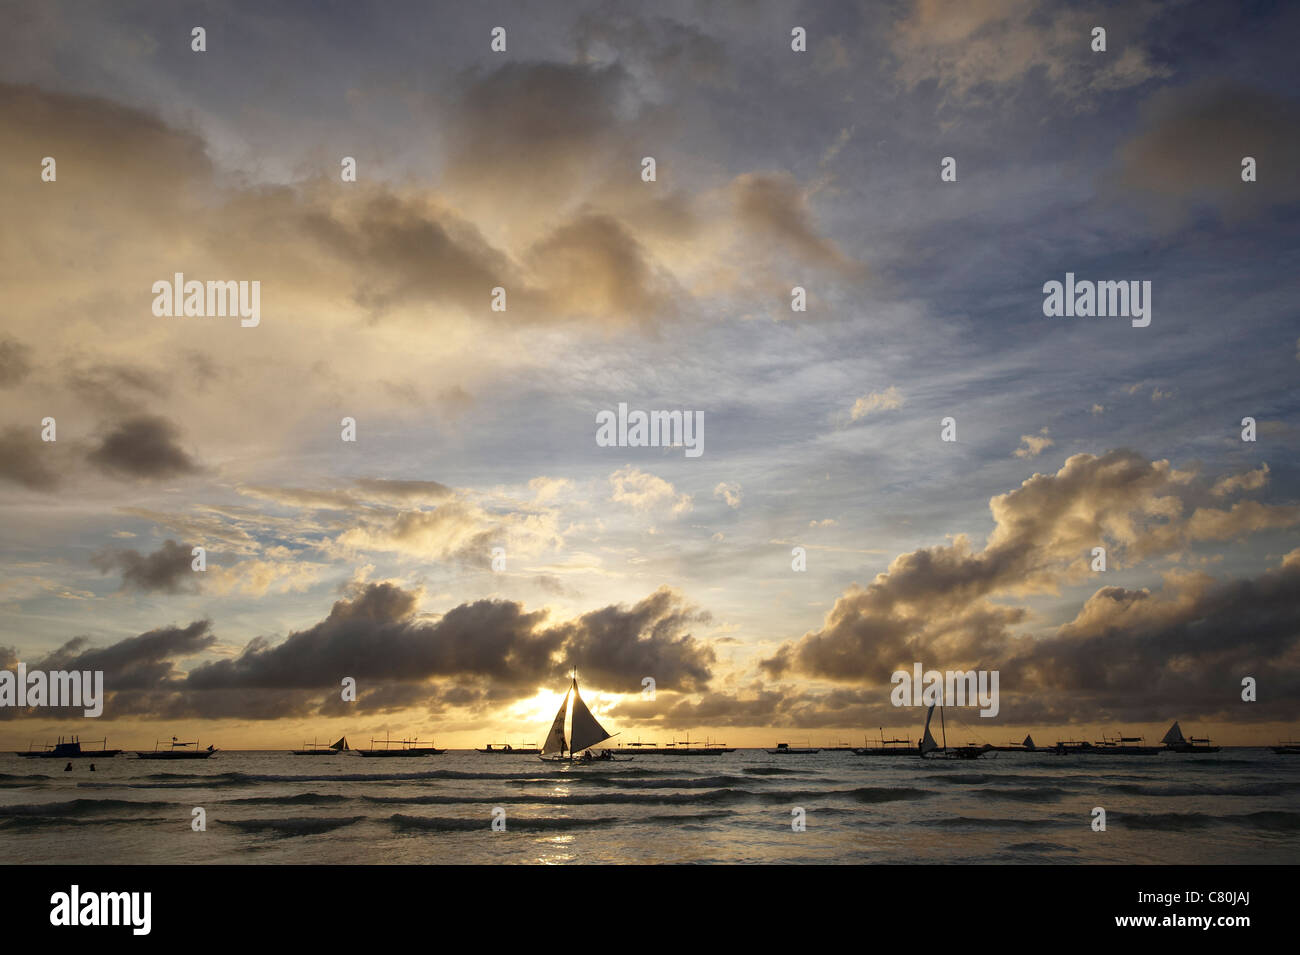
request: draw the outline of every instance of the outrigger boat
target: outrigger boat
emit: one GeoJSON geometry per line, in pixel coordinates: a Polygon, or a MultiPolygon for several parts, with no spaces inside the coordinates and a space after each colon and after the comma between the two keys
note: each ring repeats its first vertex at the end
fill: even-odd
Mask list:
{"type": "Polygon", "coordinates": [[[1105,755],[1155,755],[1161,751],[1158,747],[1145,745],[1145,737],[1108,737],[1103,732],[1103,740],[1094,744],[1096,752],[1105,755]]]}
{"type": "Polygon", "coordinates": [[[1300,755],[1300,741],[1288,739],[1280,741],[1278,745],[1271,747],[1272,751],[1276,754],[1283,755],[1300,755]]]}
{"type": "Polygon", "coordinates": [[[314,741],[310,744],[304,743],[304,748],[296,751],[291,751],[291,755],[302,756],[332,756],[341,752],[350,751],[350,747],[347,742],[346,737],[342,737],[337,741],[328,745],[318,744],[314,741]]]}
{"type": "Polygon", "coordinates": [[[517,748],[508,743],[494,744],[488,743],[485,748],[477,749],[477,752],[485,754],[510,755],[538,755],[541,751],[534,742],[517,748]]]}
{"type": "Polygon", "coordinates": [[[1027,735],[1025,739],[1019,743],[1011,742],[1003,746],[993,746],[992,749],[999,752],[1035,752],[1039,750],[1032,739],[1032,735],[1027,735]]]}
{"type": "Polygon", "coordinates": [[[427,745],[417,740],[402,740],[394,741],[386,736],[385,740],[370,740],[372,749],[359,749],[354,751],[365,757],[417,757],[444,754],[446,749],[433,748],[432,741],[427,745]],[[400,747],[396,749],[391,748],[395,742],[400,747]],[[377,748],[382,742],[384,749],[377,748]]]}
{"type": "Polygon", "coordinates": [[[1184,738],[1178,722],[1176,721],[1162,739],[1168,751],[1183,753],[1212,753],[1219,752],[1222,747],[1210,745],[1210,738],[1184,738]]]}
{"type": "Polygon", "coordinates": [[[794,748],[790,747],[789,743],[782,742],[777,744],[776,748],[765,751],[772,755],[811,755],[820,752],[820,749],[807,747],[799,748],[794,748]]]}
{"type": "Polygon", "coordinates": [[[140,759],[169,760],[192,759],[208,759],[218,750],[212,744],[205,750],[198,749],[198,741],[186,742],[179,741],[176,737],[172,737],[169,748],[160,751],[157,746],[165,745],[165,741],[156,741],[155,750],[150,752],[138,751],[135,755],[140,759]]]}
{"type": "Polygon", "coordinates": [[[737,749],[724,744],[707,741],[702,745],[696,743],[692,744],[688,736],[686,740],[673,742],[661,748],[652,742],[639,741],[626,743],[621,747],[613,750],[616,755],[629,755],[633,754],[675,756],[710,756],[733,752],[737,749]]]}
{"type": "Polygon", "coordinates": [[[920,755],[919,748],[907,739],[885,739],[883,735],[883,727],[880,727],[878,745],[869,745],[864,736],[864,746],[860,748],[854,748],[853,752],[860,756],[915,756],[920,755]]]}
{"type": "Polygon", "coordinates": [[[930,732],[930,724],[936,704],[932,704],[928,712],[923,736],[918,745],[919,754],[923,759],[933,752],[938,754],[933,758],[956,759],[973,759],[981,757],[993,747],[987,744],[982,747],[970,742],[962,747],[948,748],[946,744],[946,726],[944,720],[942,707],[940,707],[941,722],[942,746],[935,740],[930,732]]]}
{"type": "Polygon", "coordinates": [[[626,759],[619,759],[609,750],[605,750],[598,756],[592,755],[591,748],[617,734],[610,734],[595,718],[580,696],[575,673],[571,678],[571,685],[562,702],[543,745],[538,759],[549,762],[586,763],[601,761],[630,761],[626,759]],[[570,728],[566,738],[565,730],[567,716],[570,728]],[[581,753],[581,757],[575,757],[574,753],[581,753]]]}
{"type": "Polygon", "coordinates": [[[59,737],[58,742],[53,745],[47,744],[40,750],[31,749],[29,743],[29,750],[25,752],[16,752],[16,755],[26,758],[54,758],[58,759],[95,758],[110,758],[121,753],[120,749],[106,749],[106,738],[99,741],[89,741],[93,743],[97,742],[101,744],[101,748],[96,750],[89,750],[83,748],[79,737],[74,735],[66,742],[63,737],[59,737]]]}

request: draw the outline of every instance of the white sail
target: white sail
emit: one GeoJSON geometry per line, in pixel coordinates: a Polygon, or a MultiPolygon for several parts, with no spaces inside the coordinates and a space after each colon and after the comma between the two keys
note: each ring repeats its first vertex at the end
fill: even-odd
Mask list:
{"type": "Polygon", "coordinates": [[[1022,744],[1026,749],[1032,750],[1036,748],[1033,740],[1031,735],[1027,735],[1025,739],[1022,744]]]}
{"type": "Polygon", "coordinates": [[[940,748],[930,732],[930,724],[935,707],[933,703],[928,712],[923,737],[920,746],[921,755],[940,748]]]}
{"type": "Polygon", "coordinates": [[[573,685],[573,703],[571,739],[571,751],[575,753],[585,750],[611,737],[595,718],[580,697],[575,679],[573,685]]]}
{"type": "Polygon", "coordinates": [[[542,748],[541,755],[548,755],[555,753],[563,754],[567,747],[564,734],[564,725],[569,699],[569,692],[567,692],[542,748]]]}
{"type": "Polygon", "coordinates": [[[1186,742],[1180,728],[1179,724],[1176,720],[1175,722],[1163,738],[1162,742],[1166,744],[1176,744],[1186,742]]]}

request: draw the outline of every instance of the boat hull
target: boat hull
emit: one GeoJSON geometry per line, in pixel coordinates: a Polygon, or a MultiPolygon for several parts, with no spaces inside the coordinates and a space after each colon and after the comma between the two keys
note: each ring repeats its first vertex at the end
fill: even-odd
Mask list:
{"type": "Polygon", "coordinates": [[[418,757],[443,754],[446,750],[420,748],[422,749],[394,750],[354,750],[364,757],[386,757],[391,758],[418,757]]]}
{"type": "Polygon", "coordinates": [[[215,751],[202,751],[198,752],[137,752],[136,757],[140,759],[165,760],[194,760],[211,758],[215,751]]]}
{"type": "Polygon", "coordinates": [[[123,750],[101,750],[99,751],[87,751],[59,753],[48,751],[37,751],[15,752],[19,756],[25,758],[72,759],[97,758],[109,758],[119,755],[123,750]]]}

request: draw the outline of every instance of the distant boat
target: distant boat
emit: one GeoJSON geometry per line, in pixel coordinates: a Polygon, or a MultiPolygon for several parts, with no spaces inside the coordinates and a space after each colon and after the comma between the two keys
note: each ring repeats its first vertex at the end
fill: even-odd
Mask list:
{"type": "Polygon", "coordinates": [[[156,742],[154,751],[137,751],[136,756],[140,759],[172,760],[189,759],[206,759],[212,756],[217,751],[215,747],[211,745],[205,750],[198,749],[198,741],[188,742],[181,742],[176,737],[172,737],[169,748],[161,750],[157,746],[166,745],[165,741],[156,742]]]}
{"type": "Polygon", "coordinates": [[[1212,753],[1219,752],[1222,747],[1210,745],[1211,741],[1208,737],[1202,738],[1184,738],[1178,722],[1176,720],[1162,740],[1168,751],[1183,753],[1212,753]]]}
{"type": "MultiPolygon", "coordinates": [[[[575,674],[571,678],[571,684],[552,723],[538,758],[544,761],[555,762],[565,761],[571,764],[576,761],[589,762],[597,759],[590,754],[591,747],[613,737],[595,718],[580,696],[575,674]],[[575,760],[574,752],[583,752],[582,760],[575,760]],[[565,734],[566,716],[569,722],[569,734],[565,734]]],[[[610,762],[616,758],[607,749],[599,759],[610,762]]]]}
{"type": "Polygon", "coordinates": [[[520,747],[514,747],[508,743],[500,744],[487,744],[485,748],[477,749],[477,752],[485,754],[510,755],[538,755],[541,751],[534,742],[520,747]]]}
{"type": "Polygon", "coordinates": [[[736,747],[727,747],[726,744],[707,741],[701,744],[697,741],[693,744],[687,736],[686,740],[673,742],[662,747],[652,742],[644,742],[640,741],[624,743],[622,747],[616,748],[612,751],[618,755],[706,756],[712,756],[735,752],[736,747]]]}
{"type": "Polygon", "coordinates": [[[363,757],[418,757],[443,754],[446,750],[433,747],[431,740],[428,746],[417,740],[392,740],[386,736],[385,740],[370,740],[372,748],[354,750],[363,757]],[[378,744],[383,744],[383,749],[378,748],[378,744]],[[398,748],[392,748],[393,744],[397,744],[398,748]]]}
{"type": "Polygon", "coordinates": [[[993,746],[992,749],[1001,752],[1037,752],[1038,748],[1032,739],[1032,736],[1027,734],[1026,738],[1020,743],[1011,742],[1003,746],[993,746]]]}
{"type": "Polygon", "coordinates": [[[1125,737],[1121,735],[1116,737],[1107,737],[1103,732],[1103,740],[1094,744],[1096,752],[1105,755],[1152,755],[1160,753],[1159,747],[1145,745],[1145,737],[1125,737]]]}
{"type": "Polygon", "coordinates": [[[1277,754],[1284,755],[1300,755],[1300,741],[1288,739],[1280,741],[1278,745],[1271,747],[1272,751],[1277,754]]]}
{"type": "Polygon", "coordinates": [[[725,744],[708,742],[700,745],[698,741],[692,745],[688,734],[686,739],[682,741],[675,741],[657,752],[662,755],[697,756],[707,756],[725,753],[734,752],[736,748],[727,748],[725,744]]]}
{"type": "Polygon", "coordinates": [[[856,755],[863,756],[916,756],[920,754],[919,748],[907,739],[884,739],[882,726],[879,730],[878,745],[869,745],[864,736],[864,746],[853,750],[856,755]]]}
{"type": "Polygon", "coordinates": [[[840,741],[835,744],[831,744],[821,747],[822,751],[831,752],[855,752],[857,747],[846,741],[840,741]]]}
{"type": "Polygon", "coordinates": [[[808,747],[798,748],[794,748],[790,747],[789,743],[782,742],[777,744],[776,748],[765,751],[773,755],[809,755],[818,753],[821,749],[808,747]]]}
{"type": "Polygon", "coordinates": [[[89,741],[93,743],[97,742],[101,744],[101,749],[83,749],[79,736],[72,736],[70,740],[65,741],[61,736],[55,745],[45,744],[41,750],[30,749],[25,752],[17,752],[16,755],[26,758],[62,758],[66,759],[87,758],[110,758],[121,753],[120,749],[106,749],[106,738],[99,741],[89,741]]]}
{"type": "Polygon", "coordinates": [[[928,710],[923,736],[918,745],[919,755],[924,759],[931,753],[938,754],[933,758],[956,759],[973,759],[981,757],[992,747],[988,745],[981,747],[972,743],[962,747],[948,748],[946,742],[946,725],[944,721],[942,706],[940,707],[941,723],[942,745],[934,739],[930,731],[930,724],[936,704],[932,704],[928,710]]]}
{"type": "Polygon", "coordinates": [[[304,756],[331,756],[341,752],[350,751],[350,747],[347,742],[346,737],[342,737],[337,741],[329,745],[318,744],[314,741],[310,744],[304,743],[304,749],[291,751],[291,755],[304,756]]]}

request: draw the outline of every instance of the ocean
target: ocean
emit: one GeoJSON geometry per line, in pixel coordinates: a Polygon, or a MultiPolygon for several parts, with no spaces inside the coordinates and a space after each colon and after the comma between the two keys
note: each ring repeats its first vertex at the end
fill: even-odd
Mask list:
{"type": "Polygon", "coordinates": [[[857,756],[848,752],[777,756],[756,749],[703,757],[638,756],[630,762],[556,767],[532,757],[457,751],[422,758],[297,757],[281,752],[220,752],[207,761],[166,763],[123,756],[65,767],[62,761],[0,756],[0,842],[6,862],[39,864],[266,863],[363,864],[768,863],[1058,863],[1275,864],[1300,862],[1300,759],[1261,748],[1225,749],[1217,754],[1099,757],[1004,752],[969,761],[857,756]],[[1106,831],[1094,831],[1094,807],[1105,809],[1106,831]],[[193,830],[194,808],[204,809],[206,831],[193,830]],[[504,831],[493,831],[494,810],[504,814],[504,831]]]}

